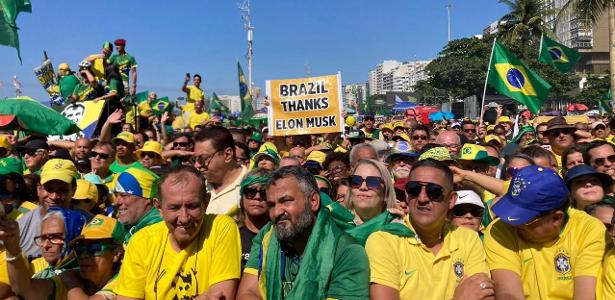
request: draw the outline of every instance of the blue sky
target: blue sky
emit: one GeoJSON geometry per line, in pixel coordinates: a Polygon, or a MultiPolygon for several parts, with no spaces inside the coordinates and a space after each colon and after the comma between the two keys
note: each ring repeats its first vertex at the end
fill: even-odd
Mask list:
{"type": "MultiPolygon", "coordinates": [[[[86,55],[100,52],[103,41],[121,37],[127,39],[127,51],[135,56],[139,64],[138,75],[139,90],[157,91],[160,96],[183,96],[180,89],[185,72],[203,74],[205,90],[208,96],[214,91],[219,94],[238,94],[236,61],[239,60],[247,74],[246,49],[246,35],[236,0],[131,1],[127,0],[86,1],[70,0],[56,1],[32,0],[33,14],[20,14],[19,21],[23,65],[19,64],[15,49],[0,45],[0,97],[13,95],[12,76],[17,75],[24,85],[24,93],[40,100],[46,100],[46,94],[32,73],[32,69],[41,63],[43,50],[47,51],[57,69],[58,63],[67,62],[74,68],[86,55]]],[[[306,76],[306,63],[310,66],[312,76],[341,72],[344,83],[366,82],[369,70],[385,59],[406,60],[434,58],[447,41],[447,19],[445,5],[452,4],[452,39],[483,33],[482,29],[506,13],[507,7],[495,0],[331,0],[253,0],[254,52],[253,80],[256,86],[264,87],[265,80],[306,76]]]]}

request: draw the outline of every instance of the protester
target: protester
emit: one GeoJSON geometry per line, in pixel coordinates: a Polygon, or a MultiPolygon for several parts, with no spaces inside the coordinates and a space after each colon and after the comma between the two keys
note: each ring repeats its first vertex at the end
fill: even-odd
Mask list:
{"type": "Polygon", "coordinates": [[[453,131],[445,131],[440,133],[436,139],[435,143],[443,146],[447,147],[453,156],[456,157],[458,156],[460,148],[461,148],[461,143],[459,135],[457,133],[453,131]]]}
{"type": "Polygon", "coordinates": [[[125,51],[126,41],[125,39],[117,39],[113,42],[117,49],[118,53],[112,55],[109,59],[109,63],[117,65],[120,72],[123,84],[126,90],[126,94],[135,95],[137,87],[137,64],[136,59],[125,51]]]}
{"type": "Polygon", "coordinates": [[[464,227],[479,232],[481,225],[481,220],[485,207],[480,196],[471,190],[457,190],[457,200],[454,207],[450,211],[451,224],[461,227],[464,227]]]}
{"type": "Polygon", "coordinates": [[[242,180],[241,185],[240,193],[242,197],[240,201],[240,212],[238,216],[240,226],[239,231],[241,240],[242,254],[242,271],[249,258],[253,239],[258,233],[269,221],[268,208],[266,204],[266,195],[265,186],[271,175],[271,171],[259,168],[254,169],[247,173],[245,178],[242,180]]]}
{"type": "Polygon", "coordinates": [[[48,158],[49,148],[48,144],[44,140],[38,139],[34,139],[27,142],[23,148],[26,169],[24,171],[24,175],[35,173],[40,175],[40,171],[43,165],[47,162],[48,158]]]}
{"type": "Polygon", "coordinates": [[[605,229],[601,222],[583,212],[569,208],[568,191],[564,182],[555,171],[540,166],[530,166],[521,169],[513,178],[508,193],[491,208],[499,218],[489,225],[485,234],[485,249],[490,270],[499,297],[507,297],[511,299],[538,299],[569,298],[573,295],[582,295],[593,299],[596,294],[596,286],[605,248],[605,229]]]}
{"type": "Polygon", "coordinates": [[[186,105],[182,109],[183,112],[190,112],[194,111],[194,106],[196,101],[200,101],[204,100],[205,93],[200,87],[202,80],[201,76],[199,74],[195,74],[193,78],[193,85],[187,85],[190,80],[190,75],[191,74],[187,73],[181,91],[186,92],[186,105]]]}
{"type": "Polygon", "coordinates": [[[570,192],[571,206],[580,210],[584,210],[588,206],[605,200],[606,193],[612,184],[612,180],[611,177],[603,173],[599,173],[592,167],[585,165],[574,166],[567,174],[566,184],[570,192]]]}
{"type": "Polygon", "coordinates": [[[134,152],[136,150],[135,145],[135,139],[133,134],[129,132],[120,132],[112,141],[115,146],[116,158],[110,166],[109,169],[112,172],[118,174],[130,168],[137,167],[144,167],[138,160],[134,152]]]}
{"type": "Polygon", "coordinates": [[[313,176],[301,168],[292,167],[275,170],[267,184],[266,192],[271,224],[262,229],[256,238],[237,293],[237,299],[285,299],[300,298],[304,299],[327,298],[345,299],[350,298],[360,298],[364,299],[368,297],[369,273],[367,257],[363,248],[336,226],[326,209],[321,209],[321,199],[313,176]]]}
{"type": "Polygon", "coordinates": [[[207,296],[216,299],[234,299],[240,273],[241,248],[239,232],[233,220],[226,216],[205,214],[206,205],[205,182],[200,172],[192,167],[180,166],[171,170],[163,176],[158,184],[158,188],[161,192],[159,199],[154,203],[165,221],[147,227],[137,232],[128,245],[117,281],[119,285],[114,290],[118,295],[117,299],[188,299],[207,296]]]}

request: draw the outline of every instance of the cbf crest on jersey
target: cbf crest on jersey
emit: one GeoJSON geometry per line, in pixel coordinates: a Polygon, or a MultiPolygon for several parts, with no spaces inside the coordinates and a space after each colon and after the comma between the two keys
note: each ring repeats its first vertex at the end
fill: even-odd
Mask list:
{"type": "Polygon", "coordinates": [[[464,276],[464,264],[462,260],[460,259],[456,259],[453,263],[453,270],[457,278],[460,279],[464,276]]]}
{"type": "Polygon", "coordinates": [[[554,258],[554,266],[556,271],[558,275],[558,279],[562,279],[566,280],[568,279],[572,279],[571,273],[572,269],[572,264],[570,258],[570,257],[564,250],[558,252],[554,258]]]}

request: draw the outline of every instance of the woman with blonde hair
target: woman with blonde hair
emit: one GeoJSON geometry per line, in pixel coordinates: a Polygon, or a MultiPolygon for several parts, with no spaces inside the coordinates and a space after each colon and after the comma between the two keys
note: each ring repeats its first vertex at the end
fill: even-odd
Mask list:
{"type": "Polygon", "coordinates": [[[385,165],[381,162],[373,159],[367,159],[359,161],[349,178],[349,187],[346,198],[347,200],[346,206],[355,216],[354,222],[358,225],[364,223],[377,216],[386,210],[395,207],[396,199],[392,177],[385,165]]]}

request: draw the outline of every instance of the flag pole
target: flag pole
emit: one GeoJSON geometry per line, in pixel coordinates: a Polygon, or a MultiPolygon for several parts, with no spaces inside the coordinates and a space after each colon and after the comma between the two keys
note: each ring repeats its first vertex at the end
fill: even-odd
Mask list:
{"type": "Polygon", "coordinates": [[[542,50],[543,41],[544,37],[544,32],[541,32],[541,38],[539,48],[539,53],[538,57],[540,57],[542,50]]]}
{"type": "Polygon", "coordinates": [[[491,67],[491,65],[495,44],[497,38],[494,38],[492,49],[489,61],[487,73],[485,81],[483,94],[482,96],[481,105],[480,110],[481,108],[481,113],[479,123],[481,126],[483,123],[483,119],[485,110],[484,109],[484,105],[486,94],[487,84],[491,67]]]}

